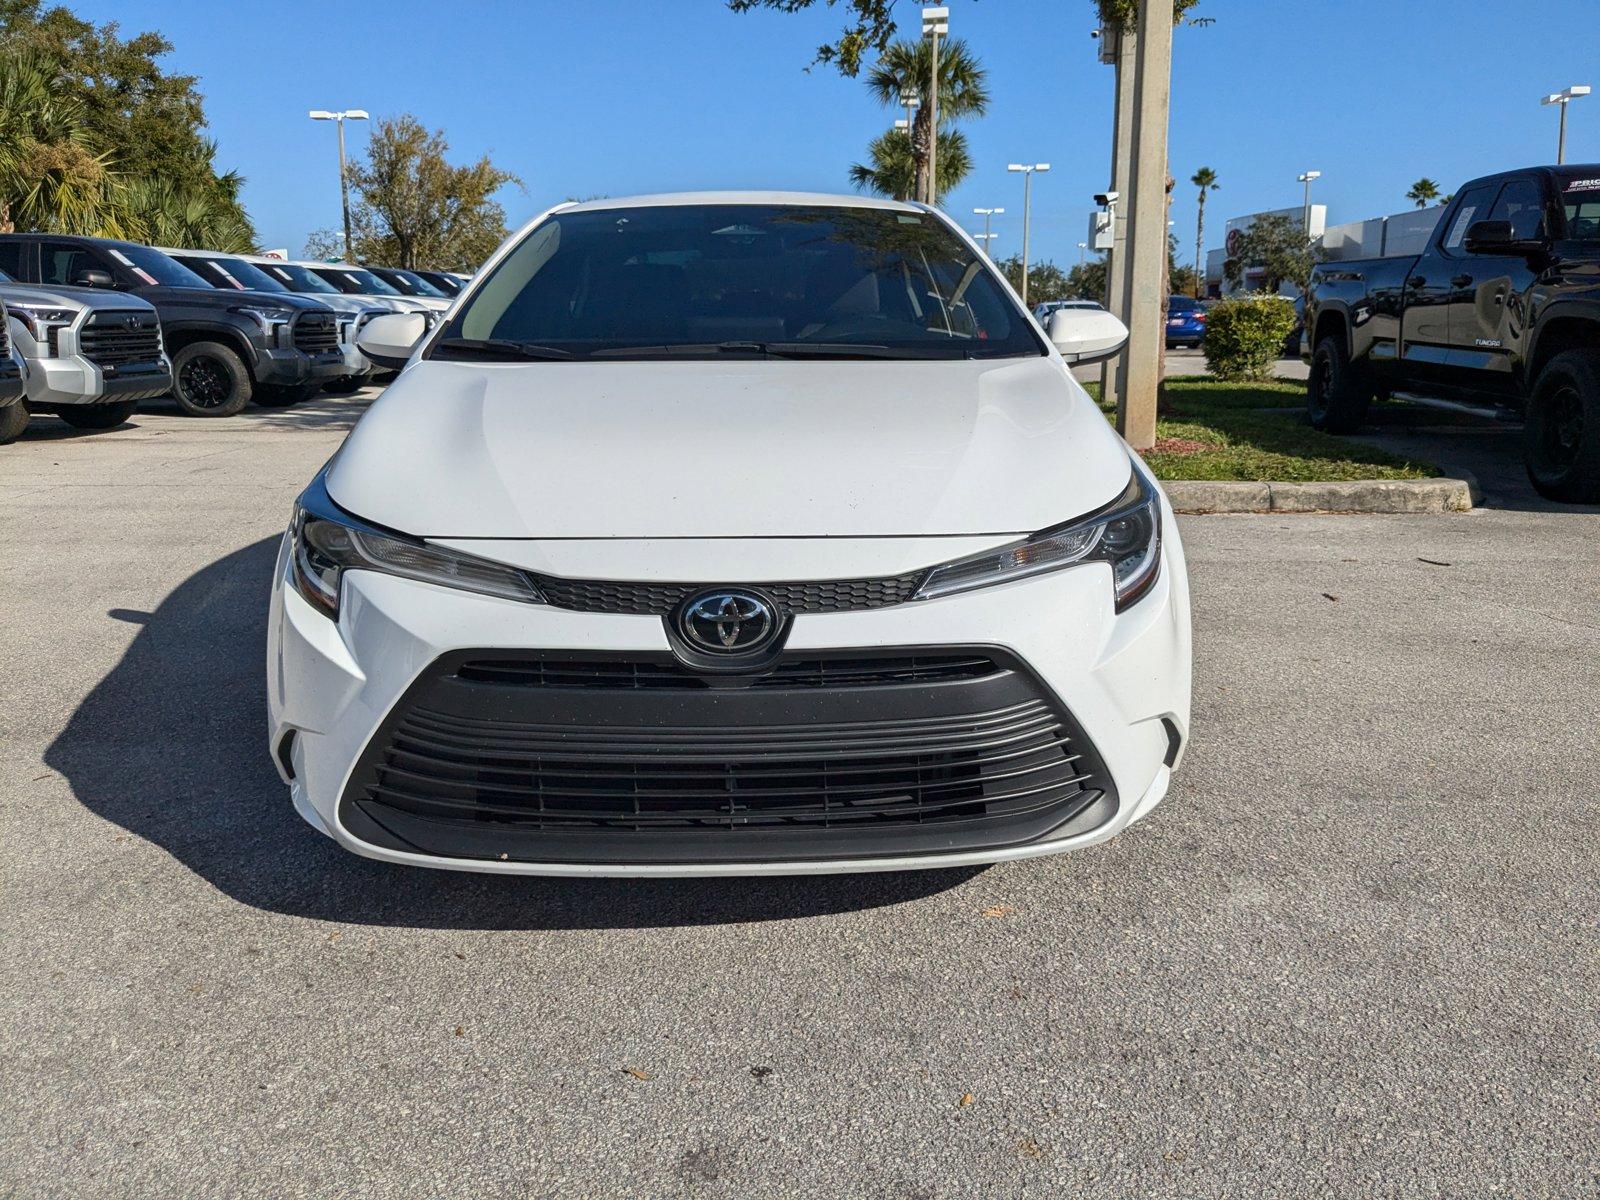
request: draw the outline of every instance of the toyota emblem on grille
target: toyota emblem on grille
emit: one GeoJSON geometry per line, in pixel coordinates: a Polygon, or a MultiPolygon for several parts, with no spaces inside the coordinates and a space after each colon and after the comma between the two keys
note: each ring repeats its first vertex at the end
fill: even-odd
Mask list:
{"type": "Polygon", "coordinates": [[[779,630],[776,614],[768,602],[753,593],[731,590],[720,590],[700,594],[686,602],[678,618],[679,629],[688,643],[695,648],[721,654],[749,653],[767,645],[779,630]]]}
{"type": "Polygon", "coordinates": [[[140,317],[136,314],[131,314],[124,318],[124,323],[125,327],[131,330],[139,329],[141,322],[140,317]]]}

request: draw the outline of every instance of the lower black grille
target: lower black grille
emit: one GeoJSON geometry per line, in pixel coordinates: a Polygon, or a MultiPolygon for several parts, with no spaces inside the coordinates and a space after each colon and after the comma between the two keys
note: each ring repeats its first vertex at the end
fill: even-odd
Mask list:
{"type": "Polygon", "coordinates": [[[317,355],[338,349],[338,329],[333,313],[313,313],[302,313],[293,326],[293,343],[295,348],[311,355],[317,355]]]}
{"type": "Polygon", "coordinates": [[[797,655],[752,678],[705,680],[667,656],[451,656],[424,672],[373,737],[341,801],[341,820],[356,836],[382,846],[445,856],[549,862],[717,862],[943,853],[1024,843],[1081,820],[1095,825],[1115,811],[1115,791],[1097,753],[1073,720],[1019,663],[992,651],[910,653],[797,655]]]}
{"type": "Polygon", "coordinates": [[[83,356],[102,367],[119,368],[136,364],[154,364],[160,361],[161,349],[159,320],[154,312],[128,311],[105,311],[92,313],[79,335],[79,345],[83,356]]]}
{"type": "MultiPolygon", "coordinates": [[[[581,611],[643,615],[666,615],[691,595],[708,588],[705,583],[642,583],[573,579],[539,576],[536,583],[547,601],[554,606],[581,611]]],[[[795,583],[762,583],[747,585],[772,599],[782,611],[793,613],[820,613],[880,608],[910,600],[921,580],[922,573],[882,579],[812,581],[795,583]]]]}

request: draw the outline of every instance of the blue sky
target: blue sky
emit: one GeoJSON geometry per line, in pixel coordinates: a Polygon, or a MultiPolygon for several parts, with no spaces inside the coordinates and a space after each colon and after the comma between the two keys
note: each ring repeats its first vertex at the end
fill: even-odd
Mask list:
{"type": "MultiPolygon", "coordinates": [[[[462,0],[449,6],[412,0],[198,4],[190,0],[77,0],[69,6],[93,21],[120,20],[125,30],[160,29],[176,44],[167,66],[199,75],[220,164],[248,176],[245,199],[264,244],[300,251],[308,230],[339,224],[334,128],[305,118],[308,108],[365,107],[377,115],[409,111],[446,134],[458,159],[487,153],[527,182],[501,195],[513,226],[566,196],[740,186],[848,191],[846,169],[895,115],[872,104],[862,83],[804,67],[841,22],[837,12],[731,14],[720,0],[462,0]]],[[[1299,172],[1322,170],[1314,195],[1335,222],[1399,211],[1409,183],[1426,173],[1449,191],[1473,174],[1555,158],[1556,114],[1537,98],[1572,83],[1600,83],[1595,32],[1600,0],[1540,0],[1537,19],[1500,0],[1204,0],[1195,11],[1216,23],[1176,33],[1170,156],[1179,184],[1173,213],[1185,260],[1193,254],[1194,200],[1186,179],[1202,163],[1217,169],[1223,186],[1209,204],[1207,248],[1220,244],[1223,217],[1300,203],[1299,172]]],[[[1016,159],[1052,162],[1034,188],[1033,257],[1074,262],[1094,193],[1107,186],[1112,70],[1096,61],[1091,0],[948,0],[954,34],[965,37],[990,70],[991,113],[965,125],[977,167],[946,207],[974,228],[971,207],[999,205],[997,254],[1020,249],[1021,179],[1004,171],[1016,159]]],[[[1568,161],[1600,161],[1600,94],[1574,103],[1569,114],[1568,161]]],[[[897,0],[904,27],[916,28],[919,3],[897,0]]],[[[354,123],[352,148],[361,149],[366,132],[354,123]]]]}

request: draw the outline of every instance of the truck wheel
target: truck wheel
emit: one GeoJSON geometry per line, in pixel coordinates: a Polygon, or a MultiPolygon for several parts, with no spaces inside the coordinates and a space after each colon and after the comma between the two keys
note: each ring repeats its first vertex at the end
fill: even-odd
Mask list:
{"type": "Polygon", "coordinates": [[[1536,490],[1546,498],[1573,503],[1600,503],[1600,351],[1582,349],[1565,351],[1554,356],[1539,374],[1527,404],[1524,439],[1524,453],[1529,478],[1536,490]]]}
{"type": "Polygon", "coordinates": [[[188,344],[173,357],[173,397],[186,415],[201,417],[226,417],[238,414],[252,396],[252,380],[244,364],[233,350],[222,343],[203,341],[188,344]]]}
{"type": "Polygon", "coordinates": [[[29,412],[20,400],[0,409],[0,445],[8,444],[15,441],[23,433],[29,422],[29,412]]]}
{"type": "Polygon", "coordinates": [[[1311,425],[1316,429],[1332,433],[1347,433],[1355,431],[1364,423],[1374,392],[1350,360],[1342,339],[1330,334],[1318,343],[1312,360],[1308,382],[1308,414],[1311,425]]]}
{"type": "Polygon", "coordinates": [[[100,405],[63,405],[56,410],[56,415],[75,428],[89,430],[111,429],[124,424],[137,408],[136,400],[100,405]]]}
{"type": "Polygon", "coordinates": [[[317,392],[318,385],[313,383],[297,385],[273,385],[263,384],[255,386],[253,398],[256,404],[271,408],[288,407],[308,399],[317,392]]]}

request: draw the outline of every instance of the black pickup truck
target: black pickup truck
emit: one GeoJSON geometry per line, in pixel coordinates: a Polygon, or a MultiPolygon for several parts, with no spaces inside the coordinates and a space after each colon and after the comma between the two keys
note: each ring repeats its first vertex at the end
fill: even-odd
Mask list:
{"type": "Polygon", "coordinates": [[[1313,426],[1333,432],[1349,432],[1360,426],[1375,395],[1491,414],[1519,416],[1524,420],[1524,454],[1531,483],[1546,497],[1580,503],[1600,503],[1600,165],[1525,168],[1476,179],[1463,186],[1442,215],[1423,253],[1417,256],[1326,262],[1314,268],[1306,301],[1304,350],[1311,365],[1307,404],[1313,426]]]}
{"type": "Polygon", "coordinates": [[[221,292],[169,256],[151,247],[109,239],[38,233],[0,234],[0,268],[19,280],[32,283],[110,289],[139,296],[155,307],[172,367],[174,399],[185,413],[195,416],[231,416],[252,400],[263,406],[282,407],[310,397],[326,382],[346,374],[334,311],[309,297],[246,291],[221,292]]]}

